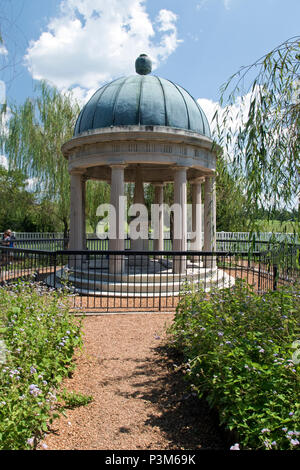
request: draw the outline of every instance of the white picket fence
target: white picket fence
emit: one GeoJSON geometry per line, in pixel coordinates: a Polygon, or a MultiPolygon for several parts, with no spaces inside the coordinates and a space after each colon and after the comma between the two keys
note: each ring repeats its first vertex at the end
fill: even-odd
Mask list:
{"type": "Polygon", "coordinates": [[[288,242],[294,242],[298,243],[299,239],[297,235],[293,233],[271,232],[249,233],[251,232],[217,232],[217,239],[221,241],[222,240],[230,240],[247,241],[251,240],[262,241],[271,241],[275,240],[279,242],[287,241],[288,242]]]}
{"type": "MultiPolygon", "coordinates": [[[[296,234],[290,233],[281,233],[263,232],[259,233],[239,232],[225,232],[217,232],[217,240],[226,240],[249,241],[249,239],[259,241],[268,241],[272,240],[281,241],[294,242],[299,243],[299,239],[296,234]]],[[[59,239],[63,238],[63,232],[14,232],[15,239],[24,240],[30,240],[53,239],[59,239]]],[[[87,233],[87,238],[97,238],[97,235],[92,233],[87,233]]],[[[169,232],[165,232],[165,240],[170,238],[169,232]]],[[[188,232],[188,239],[191,239],[191,234],[188,232]]],[[[0,238],[2,238],[3,232],[0,232],[0,238]]]]}
{"type": "MultiPolygon", "coordinates": [[[[17,240],[32,240],[51,239],[56,239],[63,238],[63,233],[61,232],[53,233],[55,232],[13,232],[13,234],[17,240]]],[[[0,232],[0,238],[2,238],[4,232],[0,232]]]]}

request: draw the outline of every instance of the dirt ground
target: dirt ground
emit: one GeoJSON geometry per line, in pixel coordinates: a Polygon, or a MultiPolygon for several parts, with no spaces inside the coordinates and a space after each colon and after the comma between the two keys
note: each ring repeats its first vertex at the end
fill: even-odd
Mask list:
{"type": "Polygon", "coordinates": [[[214,416],[210,411],[205,401],[198,400],[188,389],[181,370],[176,368],[176,359],[166,352],[166,331],[173,319],[173,313],[131,313],[122,314],[110,314],[85,317],[83,321],[84,341],[83,351],[76,360],[77,364],[73,377],[66,380],[63,385],[67,390],[80,392],[93,397],[93,401],[85,406],[66,411],[66,417],[62,416],[51,424],[51,431],[38,446],[39,449],[58,450],[155,450],[176,449],[191,450],[202,449],[225,450],[229,448],[214,416]]]}

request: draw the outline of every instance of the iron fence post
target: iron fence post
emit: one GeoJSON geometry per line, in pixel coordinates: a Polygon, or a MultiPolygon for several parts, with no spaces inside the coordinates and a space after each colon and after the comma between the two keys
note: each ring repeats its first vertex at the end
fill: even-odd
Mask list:
{"type": "Polygon", "coordinates": [[[56,286],[56,263],[57,265],[56,260],[57,262],[56,258],[56,254],[57,255],[55,251],[54,253],[54,264],[53,262],[54,268],[54,281],[53,285],[55,290],[56,286]]]}
{"type": "Polygon", "coordinates": [[[259,253],[259,262],[258,277],[258,291],[260,291],[261,279],[261,253],[259,253]]]}
{"type": "Polygon", "coordinates": [[[273,267],[273,291],[276,291],[277,289],[278,272],[278,266],[275,264],[273,267]]]}

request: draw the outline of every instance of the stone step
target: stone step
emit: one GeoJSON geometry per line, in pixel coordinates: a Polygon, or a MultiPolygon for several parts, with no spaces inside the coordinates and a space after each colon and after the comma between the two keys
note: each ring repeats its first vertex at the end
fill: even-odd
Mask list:
{"type": "MultiPolygon", "coordinates": [[[[139,296],[146,297],[155,296],[170,296],[178,295],[185,283],[186,280],[183,275],[180,280],[168,282],[161,282],[161,278],[154,282],[139,282],[136,278],[135,282],[123,282],[91,281],[91,279],[80,277],[74,277],[70,275],[68,284],[73,285],[76,291],[82,294],[123,297],[128,296],[128,297],[139,296]]],[[[234,283],[233,279],[221,270],[220,270],[212,276],[206,277],[203,284],[204,290],[210,290],[214,286],[225,287],[234,283]]],[[[199,284],[198,276],[194,278],[190,277],[189,281],[195,285],[199,284]]],[[[59,282],[61,276],[57,276],[59,282]]]]}
{"type": "Polygon", "coordinates": [[[199,280],[203,280],[217,274],[217,268],[199,268],[197,269],[191,269],[191,272],[186,274],[177,274],[172,272],[172,270],[166,270],[156,273],[130,273],[126,272],[120,273],[110,273],[107,271],[78,269],[77,271],[69,269],[67,272],[58,272],[57,277],[61,278],[65,276],[66,278],[75,277],[78,279],[88,279],[92,281],[109,282],[113,283],[117,282],[122,283],[137,283],[135,282],[144,283],[165,282],[169,283],[178,282],[183,282],[183,280],[193,280],[195,277],[199,280]]]}

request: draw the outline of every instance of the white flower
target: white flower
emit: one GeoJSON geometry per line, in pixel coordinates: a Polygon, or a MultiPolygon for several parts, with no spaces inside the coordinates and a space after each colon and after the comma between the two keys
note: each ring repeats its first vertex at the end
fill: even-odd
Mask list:
{"type": "Polygon", "coordinates": [[[231,449],[229,450],[240,450],[239,445],[237,442],[236,444],[235,444],[229,448],[231,449]]]}

